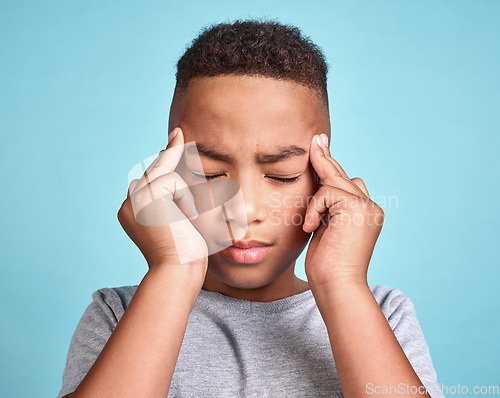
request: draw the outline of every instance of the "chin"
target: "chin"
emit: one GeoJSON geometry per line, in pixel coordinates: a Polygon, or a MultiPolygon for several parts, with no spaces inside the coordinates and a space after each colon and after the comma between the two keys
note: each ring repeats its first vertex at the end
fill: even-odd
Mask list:
{"type": "Polygon", "coordinates": [[[232,264],[227,261],[217,259],[213,261],[209,262],[208,269],[219,281],[229,286],[240,289],[257,289],[265,286],[269,284],[278,277],[277,272],[264,262],[257,264],[232,264]]]}

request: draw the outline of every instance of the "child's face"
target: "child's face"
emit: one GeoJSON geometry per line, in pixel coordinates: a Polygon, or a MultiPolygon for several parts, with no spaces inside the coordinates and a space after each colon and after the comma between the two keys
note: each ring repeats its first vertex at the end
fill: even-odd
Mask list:
{"type": "MultiPolygon", "coordinates": [[[[227,156],[225,160],[205,155],[202,150],[198,149],[203,168],[206,176],[223,175],[217,178],[229,178],[240,183],[247,211],[248,231],[243,240],[257,240],[273,245],[264,260],[255,264],[240,264],[230,261],[221,251],[210,256],[205,288],[233,293],[241,289],[265,288],[276,292],[288,289],[296,282],[292,266],[308,242],[310,235],[301,229],[308,202],[318,188],[315,172],[309,160],[311,140],[314,134],[326,133],[330,137],[329,115],[326,107],[311,89],[291,82],[261,77],[241,76],[219,76],[207,78],[196,78],[191,81],[185,95],[173,108],[171,115],[171,125],[182,127],[186,142],[194,141],[227,156]],[[264,155],[276,154],[291,146],[304,149],[293,156],[271,163],[262,162],[264,155]],[[272,179],[298,177],[296,181],[285,183],[272,179]]],[[[186,181],[193,182],[192,176],[182,176],[186,181]]]]}

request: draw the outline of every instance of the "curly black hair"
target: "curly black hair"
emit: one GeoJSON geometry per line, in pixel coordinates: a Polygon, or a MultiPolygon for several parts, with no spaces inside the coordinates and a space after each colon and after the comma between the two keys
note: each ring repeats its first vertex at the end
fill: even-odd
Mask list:
{"type": "Polygon", "coordinates": [[[273,21],[261,21],[253,19],[244,21],[237,20],[232,23],[221,23],[209,26],[203,29],[199,35],[195,38],[177,63],[176,84],[176,91],[186,89],[190,80],[196,77],[210,77],[222,75],[246,75],[268,77],[292,81],[306,86],[315,90],[328,106],[327,85],[327,77],[328,67],[324,56],[320,48],[308,38],[302,35],[301,31],[296,27],[273,21]]]}

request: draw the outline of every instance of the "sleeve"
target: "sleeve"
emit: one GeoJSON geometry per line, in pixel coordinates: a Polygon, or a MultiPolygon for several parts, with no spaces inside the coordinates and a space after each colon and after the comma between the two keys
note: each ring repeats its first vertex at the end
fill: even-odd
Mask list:
{"type": "Polygon", "coordinates": [[[381,307],[387,319],[389,324],[413,368],[423,384],[432,398],[444,398],[444,395],[437,381],[437,375],[433,365],[429,349],[424,336],[413,304],[408,296],[403,293],[398,289],[391,289],[386,298],[384,305],[381,307]]]}
{"type": "Polygon", "coordinates": [[[121,302],[114,290],[110,288],[105,288],[95,291],[92,295],[92,301],[85,310],[76,328],[71,340],[62,379],[62,387],[57,398],[73,393],[90,369],[101,352],[118,323],[118,321],[124,311],[122,307],[113,309],[113,307],[119,307],[121,302]]]}

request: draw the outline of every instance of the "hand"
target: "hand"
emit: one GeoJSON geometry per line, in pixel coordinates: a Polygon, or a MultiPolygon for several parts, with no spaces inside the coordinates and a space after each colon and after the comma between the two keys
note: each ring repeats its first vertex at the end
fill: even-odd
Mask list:
{"type": "Polygon", "coordinates": [[[200,270],[200,277],[205,278],[208,261],[208,252],[207,245],[203,237],[186,217],[193,219],[197,216],[197,212],[193,196],[185,181],[174,171],[184,151],[184,138],[182,130],[178,127],[171,132],[171,140],[166,149],[162,150],[140,179],[133,180],[130,184],[127,198],[123,203],[118,213],[118,219],[124,230],[144,255],[150,269],[165,264],[181,267],[186,263],[195,264],[195,268],[200,270]]]}
{"type": "Polygon", "coordinates": [[[305,271],[311,288],[328,284],[340,282],[358,282],[367,283],[367,272],[370,259],[384,220],[384,212],[377,204],[371,201],[364,182],[359,178],[350,179],[339,164],[331,156],[327,145],[319,145],[315,137],[327,136],[323,134],[313,136],[310,154],[310,161],[323,184],[312,198],[305,213],[305,221],[302,227],[305,232],[311,232],[315,231],[308,247],[305,263],[305,271]]]}

